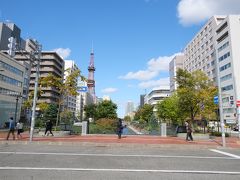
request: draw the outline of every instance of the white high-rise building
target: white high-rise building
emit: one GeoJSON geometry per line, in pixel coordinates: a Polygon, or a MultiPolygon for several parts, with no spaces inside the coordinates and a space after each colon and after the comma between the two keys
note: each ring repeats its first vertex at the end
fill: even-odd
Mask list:
{"type": "MultiPolygon", "coordinates": [[[[219,99],[222,99],[222,109],[223,117],[226,122],[233,123],[236,119],[235,114],[236,116],[236,101],[240,99],[240,53],[240,15],[229,15],[219,24],[216,30],[216,48],[215,46],[216,52],[216,59],[218,64],[217,69],[218,77],[219,83],[218,81],[219,89],[219,99]]],[[[240,116],[239,119],[240,121],[240,116]]]]}
{"type": "MultiPolygon", "coordinates": [[[[223,119],[228,123],[236,123],[236,100],[240,100],[240,74],[237,69],[240,69],[240,53],[239,49],[240,45],[240,15],[230,15],[226,16],[214,16],[208,20],[208,21],[195,36],[187,45],[184,49],[183,69],[192,72],[196,70],[201,70],[207,74],[210,79],[214,81],[215,85],[219,86],[219,99],[222,103],[221,111],[223,114],[223,119]]],[[[170,70],[174,68],[170,68],[170,70]]]]}
{"type": "Polygon", "coordinates": [[[154,107],[153,111],[155,112],[157,111],[156,106],[158,102],[160,102],[166,98],[170,96],[170,87],[168,86],[160,86],[162,87],[153,88],[151,92],[146,95],[144,100],[144,104],[149,104],[154,106],[154,107]]]}
{"type": "Polygon", "coordinates": [[[178,55],[174,57],[169,64],[169,68],[170,84],[170,93],[173,93],[177,88],[177,84],[175,80],[177,70],[180,68],[184,69],[183,68],[184,55],[178,55]]]}
{"type": "MultiPolygon", "coordinates": [[[[76,114],[76,96],[67,95],[69,96],[65,97],[64,98],[64,108],[66,108],[75,114],[76,114]]],[[[65,65],[64,80],[66,79],[69,74],[70,73],[74,71],[79,69],[75,62],[72,60],[65,60],[65,65]]]]}

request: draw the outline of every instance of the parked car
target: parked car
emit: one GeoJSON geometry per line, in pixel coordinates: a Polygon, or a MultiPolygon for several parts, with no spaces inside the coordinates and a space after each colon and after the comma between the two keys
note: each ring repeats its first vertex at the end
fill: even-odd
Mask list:
{"type": "Polygon", "coordinates": [[[239,130],[239,126],[237,124],[233,129],[233,131],[238,131],[239,130]]]}

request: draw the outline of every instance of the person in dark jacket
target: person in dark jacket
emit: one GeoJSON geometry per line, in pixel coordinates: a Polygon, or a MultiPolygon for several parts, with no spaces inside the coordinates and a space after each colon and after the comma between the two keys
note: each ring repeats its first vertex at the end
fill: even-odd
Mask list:
{"type": "Polygon", "coordinates": [[[118,138],[121,139],[122,132],[123,128],[122,123],[122,121],[119,117],[117,125],[117,130],[118,138]]]}
{"type": "Polygon", "coordinates": [[[51,133],[53,137],[54,136],[52,132],[52,130],[53,124],[51,120],[48,120],[46,123],[45,135],[44,133],[45,137],[47,133],[48,136],[47,132],[49,131],[50,133],[50,135],[51,133]]]}
{"type": "Polygon", "coordinates": [[[192,128],[191,124],[187,122],[185,122],[187,134],[186,137],[186,141],[189,141],[189,138],[192,142],[193,141],[192,132],[193,131],[192,128]]]}
{"type": "Polygon", "coordinates": [[[8,134],[6,140],[8,140],[10,135],[10,132],[11,134],[12,132],[13,140],[15,140],[15,123],[12,116],[11,118],[10,116],[9,123],[9,129],[8,134]]]}

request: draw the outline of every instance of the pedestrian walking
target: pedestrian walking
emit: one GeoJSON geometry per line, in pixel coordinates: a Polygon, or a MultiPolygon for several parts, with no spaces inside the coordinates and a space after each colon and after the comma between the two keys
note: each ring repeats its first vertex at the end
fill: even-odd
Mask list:
{"type": "Polygon", "coordinates": [[[14,141],[15,139],[15,123],[12,116],[11,118],[10,116],[9,121],[9,129],[6,140],[8,140],[10,135],[10,133],[12,133],[13,139],[14,141]]]}
{"type": "Polygon", "coordinates": [[[23,123],[20,121],[19,121],[16,126],[17,132],[17,137],[19,140],[21,136],[22,139],[22,135],[20,134],[24,132],[23,127],[23,123]]]}
{"type": "Polygon", "coordinates": [[[122,123],[122,121],[119,117],[117,125],[117,129],[118,139],[121,139],[122,132],[123,128],[122,123]]]}
{"type": "Polygon", "coordinates": [[[46,122],[46,126],[45,129],[46,127],[44,136],[46,136],[46,134],[47,134],[48,137],[49,133],[48,134],[47,133],[49,131],[51,135],[52,133],[52,136],[54,136],[52,132],[52,130],[53,124],[51,120],[49,120],[46,122]]]}
{"type": "Polygon", "coordinates": [[[187,134],[186,135],[186,141],[189,141],[189,138],[192,142],[193,141],[192,132],[193,131],[192,128],[191,124],[189,122],[185,122],[187,134]]]}

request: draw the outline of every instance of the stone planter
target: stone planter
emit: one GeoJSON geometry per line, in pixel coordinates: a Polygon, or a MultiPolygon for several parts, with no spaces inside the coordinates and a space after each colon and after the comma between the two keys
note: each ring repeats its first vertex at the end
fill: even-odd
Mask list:
{"type": "Polygon", "coordinates": [[[160,126],[160,132],[162,137],[166,137],[167,135],[167,127],[166,123],[161,123],[160,126]]]}
{"type": "MultiPolygon", "coordinates": [[[[53,135],[57,137],[61,137],[70,135],[70,131],[52,131],[53,135]]],[[[40,136],[44,136],[45,131],[39,131],[38,134],[40,136]]],[[[51,134],[47,133],[49,134],[49,137],[51,137],[51,134]]]]}

